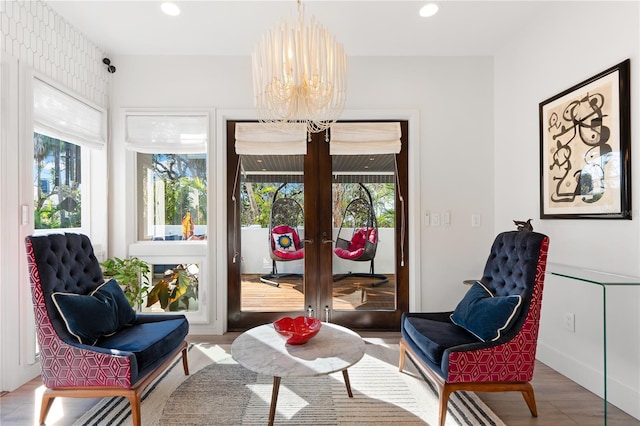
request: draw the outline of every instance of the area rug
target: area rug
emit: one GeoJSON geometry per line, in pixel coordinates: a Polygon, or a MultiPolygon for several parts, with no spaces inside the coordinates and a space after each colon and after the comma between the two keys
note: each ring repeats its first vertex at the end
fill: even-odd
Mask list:
{"type": "MultiPolygon", "coordinates": [[[[327,376],[291,379],[283,377],[280,388],[275,419],[275,425],[384,425],[392,423],[400,425],[438,425],[438,398],[434,386],[408,361],[404,372],[398,372],[398,345],[389,345],[380,339],[366,338],[366,353],[362,360],[348,370],[354,398],[348,397],[342,375],[338,373],[327,376]]],[[[190,376],[185,376],[179,359],[144,392],[141,406],[143,426],[267,425],[273,378],[248,371],[233,360],[230,353],[230,345],[194,344],[189,347],[190,376]]],[[[503,422],[472,392],[456,392],[450,397],[446,426],[487,425],[504,426],[503,422]]],[[[131,425],[130,408],[127,399],[117,397],[103,399],[73,425],[131,425]]]]}

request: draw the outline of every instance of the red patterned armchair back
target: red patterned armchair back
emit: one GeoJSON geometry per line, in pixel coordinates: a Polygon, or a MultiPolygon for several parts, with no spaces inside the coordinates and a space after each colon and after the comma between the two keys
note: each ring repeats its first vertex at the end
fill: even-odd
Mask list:
{"type": "Polygon", "coordinates": [[[126,388],[130,386],[131,357],[126,356],[115,356],[106,349],[80,344],[68,331],[51,297],[54,292],[88,294],[104,281],[99,263],[95,255],[89,238],[85,235],[68,233],[39,236],[29,236],[25,239],[35,317],[38,342],[40,349],[42,380],[45,386],[50,388],[80,386],[118,386],[126,388]]]}

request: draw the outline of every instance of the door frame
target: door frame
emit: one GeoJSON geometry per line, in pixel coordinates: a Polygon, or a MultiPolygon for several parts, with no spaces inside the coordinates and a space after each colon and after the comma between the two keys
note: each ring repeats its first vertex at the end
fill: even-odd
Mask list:
{"type": "MultiPolygon", "coordinates": [[[[420,212],[421,208],[420,189],[420,132],[419,111],[412,109],[391,109],[389,110],[347,110],[341,115],[341,120],[355,120],[359,121],[376,120],[384,121],[401,120],[408,120],[408,138],[410,142],[408,148],[408,187],[402,189],[410,201],[407,212],[406,229],[413,232],[406,232],[407,250],[413,260],[409,264],[409,311],[416,311],[421,309],[420,268],[420,239],[421,231],[420,212]]],[[[210,245],[210,250],[215,251],[211,258],[215,260],[215,300],[209,302],[215,305],[215,329],[223,333],[227,331],[227,290],[228,275],[227,271],[229,223],[227,211],[227,184],[229,177],[234,175],[235,171],[227,170],[227,121],[234,120],[240,121],[245,120],[254,121],[258,119],[255,110],[239,109],[241,110],[216,110],[216,119],[215,174],[215,212],[209,212],[215,214],[216,234],[216,243],[210,245]]]]}

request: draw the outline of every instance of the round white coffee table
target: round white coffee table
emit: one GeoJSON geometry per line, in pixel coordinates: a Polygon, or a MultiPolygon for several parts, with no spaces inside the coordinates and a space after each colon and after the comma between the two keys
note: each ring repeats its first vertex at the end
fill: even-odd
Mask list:
{"type": "Polygon", "coordinates": [[[316,336],[303,345],[289,345],[285,343],[286,339],[275,331],[272,324],[266,324],[251,329],[243,333],[234,340],[231,349],[232,356],[240,365],[259,374],[274,376],[272,395],[269,416],[269,425],[273,425],[274,421],[279,387],[282,377],[308,377],[325,375],[342,371],[349,397],[353,397],[350,385],[347,369],[356,363],[363,357],[365,350],[365,343],[359,335],[350,329],[335,324],[323,322],[320,330],[316,336]]]}

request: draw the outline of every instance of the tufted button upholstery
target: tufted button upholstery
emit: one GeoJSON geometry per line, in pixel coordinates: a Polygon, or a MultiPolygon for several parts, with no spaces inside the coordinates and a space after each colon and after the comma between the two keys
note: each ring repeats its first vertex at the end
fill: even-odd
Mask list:
{"type": "Polygon", "coordinates": [[[75,341],[68,331],[58,311],[53,302],[51,295],[56,292],[75,293],[85,295],[90,293],[104,281],[101,268],[93,250],[92,244],[86,235],[68,233],[66,234],[56,234],[31,238],[36,265],[39,271],[44,302],[52,324],[57,333],[66,341],[75,341]]]}
{"type": "MultiPolygon", "coordinates": [[[[536,274],[540,249],[543,239],[547,237],[541,233],[522,231],[512,231],[499,234],[492,245],[481,280],[484,285],[496,296],[520,295],[523,301],[522,306],[529,308],[532,295],[536,274]]],[[[519,330],[527,314],[525,309],[514,324],[514,331],[519,330]]]]}
{"type": "Polygon", "coordinates": [[[58,291],[66,291],[81,294],[88,294],[103,282],[102,270],[87,236],[79,234],[55,234],[44,238],[32,237],[33,248],[37,264],[43,284],[43,293],[48,294],[58,291]]]}
{"type": "Polygon", "coordinates": [[[526,295],[530,297],[536,272],[536,266],[541,243],[544,235],[536,233],[530,233],[513,231],[500,234],[496,239],[491,249],[482,277],[482,283],[493,292],[494,296],[526,295]]]}

